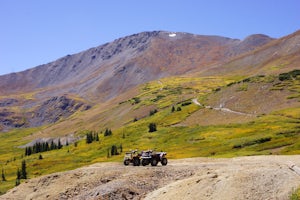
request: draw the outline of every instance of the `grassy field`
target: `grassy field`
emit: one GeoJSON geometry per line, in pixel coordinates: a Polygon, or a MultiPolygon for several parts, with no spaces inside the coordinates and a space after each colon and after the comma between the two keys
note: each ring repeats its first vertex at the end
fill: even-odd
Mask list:
{"type": "MultiPolygon", "coordinates": [[[[0,134],[0,164],[7,181],[0,181],[0,195],[15,186],[17,170],[21,168],[21,161],[26,160],[28,177],[32,178],[55,172],[68,170],[98,162],[104,162],[109,161],[122,162],[124,152],[133,149],[145,150],[152,149],[167,151],[168,157],[173,159],[180,158],[205,156],[218,157],[226,157],[275,154],[300,154],[300,108],[293,108],[281,110],[258,117],[248,123],[236,123],[221,125],[199,126],[201,125],[183,126],[179,124],[195,112],[205,108],[191,103],[191,98],[205,99],[207,95],[220,87],[225,86],[236,80],[234,78],[226,79],[216,77],[198,78],[179,77],[150,82],[142,86],[139,95],[119,105],[130,104],[134,110],[150,105],[157,108],[157,112],[150,116],[150,114],[136,121],[132,121],[121,127],[112,130],[112,136],[104,136],[103,131],[106,127],[94,127],[93,131],[98,131],[100,140],[87,144],[85,139],[79,140],[76,144],[71,144],[60,149],[24,156],[24,149],[18,147],[29,142],[28,138],[44,128],[16,129],[9,132],[0,134]],[[110,156],[111,145],[116,145],[120,154],[115,156],[110,156]],[[150,133],[148,127],[149,123],[156,123],[157,131],[150,133]],[[44,159],[38,159],[41,154],[44,159]],[[175,111],[171,112],[174,105],[175,111]]],[[[299,87],[295,84],[289,87],[298,93],[299,87]]],[[[78,135],[85,136],[84,132],[80,131],[78,135]]],[[[84,127],[77,128],[81,131],[84,127]]]]}

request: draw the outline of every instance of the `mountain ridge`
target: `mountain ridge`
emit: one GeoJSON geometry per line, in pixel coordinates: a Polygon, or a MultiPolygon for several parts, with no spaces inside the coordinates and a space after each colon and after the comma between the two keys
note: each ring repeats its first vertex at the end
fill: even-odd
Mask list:
{"type": "MultiPolygon", "coordinates": [[[[18,102],[9,107],[0,106],[0,112],[4,113],[0,120],[2,126],[8,127],[4,124],[11,124],[12,127],[42,125],[49,123],[55,123],[60,120],[71,115],[79,110],[87,110],[100,103],[112,106],[114,101],[123,101],[127,98],[132,98],[133,92],[139,85],[166,77],[179,76],[187,76],[196,77],[221,75],[225,76],[237,74],[248,76],[262,72],[265,74],[272,73],[261,66],[268,60],[273,59],[271,56],[277,48],[279,53],[292,46],[297,52],[297,45],[290,41],[298,41],[299,31],[280,39],[274,39],[262,34],[253,34],[241,40],[218,36],[197,35],[188,33],[161,31],[153,31],[135,34],[117,39],[111,42],[74,54],[65,56],[54,61],[22,72],[0,76],[0,101],[4,106],[8,99],[18,102]],[[58,112],[60,116],[54,119],[37,121],[37,116],[33,116],[29,113],[39,113],[40,105],[45,105],[46,116],[50,116],[55,108],[54,103],[48,104],[54,98],[62,99],[67,98],[69,102],[75,102],[66,114],[63,110],[58,112]],[[83,109],[77,106],[78,103],[83,105],[83,109]],[[278,46],[288,46],[281,49],[278,46]]],[[[280,60],[283,54],[277,54],[280,60]]],[[[282,70],[288,70],[293,67],[287,67],[282,70]]],[[[296,54],[295,61],[300,58],[296,54]]]]}
{"type": "MultiPolygon", "coordinates": [[[[102,73],[98,75],[98,80],[101,80],[104,75],[108,76],[110,74],[103,68],[114,67],[110,71],[115,69],[124,68],[120,62],[130,62],[130,60],[136,58],[136,54],[149,48],[149,43],[153,38],[157,38],[165,40],[169,39],[169,48],[177,48],[175,44],[172,44],[172,40],[178,41],[184,37],[187,40],[193,38],[204,38],[198,41],[197,48],[201,48],[201,45],[208,45],[209,41],[216,41],[217,45],[225,46],[227,41],[237,42],[237,40],[218,36],[204,36],[185,33],[177,33],[175,37],[170,36],[172,32],[162,31],[154,31],[152,32],[144,32],[117,39],[112,42],[101,45],[72,55],[68,55],[46,64],[41,65],[31,69],[26,70],[22,72],[0,76],[0,84],[11,93],[14,91],[16,92],[24,90],[36,89],[56,85],[64,85],[76,82],[75,78],[80,79],[89,79],[91,74],[102,73]]],[[[205,63],[207,59],[210,63],[212,58],[205,58],[201,65],[205,63]]],[[[180,54],[181,49],[174,52],[170,52],[168,53],[180,54]]],[[[1,93],[8,94],[2,88],[1,93]]],[[[141,65],[147,65],[147,63],[140,62],[141,65]]],[[[156,63],[149,63],[152,67],[156,63]]]]}

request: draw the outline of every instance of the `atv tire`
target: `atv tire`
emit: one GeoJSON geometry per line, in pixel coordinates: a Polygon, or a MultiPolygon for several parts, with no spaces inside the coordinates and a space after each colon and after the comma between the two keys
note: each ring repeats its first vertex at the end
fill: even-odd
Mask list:
{"type": "Polygon", "coordinates": [[[142,165],[144,166],[149,165],[149,160],[147,159],[142,159],[142,165]]]}
{"type": "Polygon", "coordinates": [[[124,165],[127,166],[131,163],[130,162],[129,160],[124,160],[124,165]]]}
{"type": "Polygon", "coordinates": [[[157,166],[158,162],[156,158],[153,158],[151,161],[151,166],[157,166]]]}
{"type": "Polygon", "coordinates": [[[161,163],[163,166],[166,166],[168,162],[167,158],[162,158],[161,163]]]}
{"type": "Polygon", "coordinates": [[[133,163],[134,166],[140,166],[140,159],[136,158],[134,158],[133,163]]]}

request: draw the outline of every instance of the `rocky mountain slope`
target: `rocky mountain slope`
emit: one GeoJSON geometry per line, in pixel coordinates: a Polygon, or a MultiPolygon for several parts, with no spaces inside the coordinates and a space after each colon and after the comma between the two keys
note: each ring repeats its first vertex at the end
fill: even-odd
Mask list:
{"type": "Polygon", "coordinates": [[[0,81],[1,88],[0,94],[9,94],[40,89],[49,90],[55,88],[54,92],[59,94],[68,93],[73,93],[81,96],[108,99],[118,95],[133,86],[155,79],[176,74],[182,74],[191,70],[217,63],[252,50],[265,44],[273,40],[267,36],[261,35],[252,35],[242,41],[216,36],[202,36],[185,33],[172,33],[161,31],[145,32],[118,39],[112,42],[72,55],[68,55],[53,62],[30,69],[19,73],[15,73],[1,76],[0,81]]]}
{"type": "Polygon", "coordinates": [[[288,36],[278,39],[273,39],[267,36],[259,34],[252,35],[242,40],[233,39],[217,36],[204,36],[185,33],[175,33],[163,31],[156,31],[152,32],[144,32],[121,38],[109,43],[72,55],[68,55],[57,60],[22,72],[0,76],[0,127],[3,131],[16,127],[32,127],[54,123],[69,116],[78,111],[83,111],[105,102],[106,106],[115,106],[114,98],[118,101],[123,101],[134,96],[136,87],[144,83],[166,77],[179,76],[201,77],[206,76],[249,76],[261,74],[276,74],[297,68],[300,58],[300,33],[296,32],[288,36]],[[67,109],[56,109],[54,105],[56,100],[65,98],[72,102],[67,109]],[[39,115],[42,110],[43,114],[39,115]]]}
{"type": "Polygon", "coordinates": [[[85,108],[89,108],[98,102],[104,102],[117,97],[135,87],[143,83],[165,77],[176,75],[183,75],[191,71],[200,71],[206,69],[211,65],[220,64],[233,58],[253,50],[268,43],[274,39],[264,35],[252,35],[241,41],[239,40],[215,36],[203,36],[184,33],[174,33],[162,31],[156,31],[152,32],[145,32],[118,39],[112,42],[72,55],[68,55],[53,62],[36,67],[22,72],[5,75],[0,77],[0,101],[2,106],[1,115],[1,126],[4,131],[12,127],[32,127],[55,122],[76,112],[80,106],[78,106],[58,115],[51,112],[55,110],[48,102],[55,98],[63,99],[66,93],[71,101],[79,101],[85,104],[85,108]],[[35,119],[35,115],[29,114],[39,112],[40,106],[49,108],[43,108],[48,116],[52,115],[57,116],[55,120],[43,120],[44,118],[35,119]]]}
{"type": "Polygon", "coordinates": [[[205,75],[229,75],[227,74],[236,75],[245,74],[249,75],[270,74],[278,73],[282,72],[286,72],[290,69],[297,69],[300,63],[299,59],[300,45],[300,31],[281,38],[272,41],[267,44],[260,47],[255,50],[239,56],[226,63],[218,64],[211,67],[204,69],[207,71],[200,74],[205,75]]]}

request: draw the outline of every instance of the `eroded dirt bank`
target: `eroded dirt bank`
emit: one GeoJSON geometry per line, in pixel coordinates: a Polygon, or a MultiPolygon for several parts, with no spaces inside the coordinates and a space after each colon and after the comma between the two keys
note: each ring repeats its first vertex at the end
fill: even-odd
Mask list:
{"type": "Polygon", "coordinates": [[[0,196],[0,199],[94,199],[195,199],[287,199],[292,190],[300,186],[300,175],[288,167],[292,163],[300,167],[300,156],[255,156],[253,157],[242,157],[227,159],[195,158],[186,159],[170,160],[167,166],[147,167],[143,167],[125,166],[121,163],[98,163],[89,166],[66,172],[57,173],[29,180],[14,188],[4,195],[0,196]]]}

